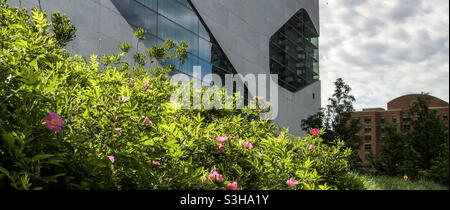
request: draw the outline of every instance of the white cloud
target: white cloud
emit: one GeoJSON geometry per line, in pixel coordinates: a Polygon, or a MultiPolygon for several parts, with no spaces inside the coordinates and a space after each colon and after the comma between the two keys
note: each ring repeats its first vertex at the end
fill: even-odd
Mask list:
{"type": "Polygon", "coordinates": [[[334,81],[341,76],[352,88],[352,92],[356,99],[355,108],[358,110],[371,107],[386,107],[387,102],[402,95],[413,93],[427,92],[448,102],[449,94],[449,2],[445,0],[428,1],[424,0],[389,0],[379,1],[357,0],[332,0],[326,1],[320,0],[321,25],[320,50],[321,55],[320,66],[322,85],[322,103],[325,107],[328,98],[334,92],[334,81]]]}

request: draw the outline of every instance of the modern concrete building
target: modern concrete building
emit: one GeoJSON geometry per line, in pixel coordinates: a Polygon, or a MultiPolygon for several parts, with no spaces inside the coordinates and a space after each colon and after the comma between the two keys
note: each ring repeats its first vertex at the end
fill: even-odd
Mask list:
{"type": "MultiPolygon", "coordinates": [[[[119,53],[118,44],[125,42],[135,44],[137,41],[132,32],[139,27],[147,30],[147,38],[143,43],[147,48],[159,43],[167,38],[186,41],[189,46],[189,56],[186,63],[176,69],[192,77],[192,66],[202,66],[202,76],[211,73],[222,75],[227,74],[278,74],[278,79],[272,78],[274,83],[279,84],[278,93],[278,115],[274,122],[283,127],[288,127],[293,134],[304,135],[300,127],[300,121],[317,112],[321,105],[321,86],[319,78],[319,47],[318,42],[319,32],[319,9],[318,0],[40,0],[41,7],[48,12],[59,11],[68,15],[78,30],[76,39],[66,47],[70,52],[88,56],[92,54],[108,54],[119,53]]],[[[38,0],[9,0],[9,5],[30,8],[38,5],[38,0]]],[[[264,94],[264,92],[247,93],[248,97],[264,94]]],[[[269,94],[269,84],[263,84],[269,94]]],[[[210,81],[203,81],[203,85],[210,85],[210,81]]],[[[265,96],[268,100],[273,96],[265,96]]],[[[131,49],[130,54],[134,53],[131,49]]]]}
{"type": "Polygon", "coordinates": [[[396,125],[399,132],[406,132],[411,130],[410,121],[416,117],[412,116],[408,116],[408,112],[414,101],[416,101],[418,96],[423,96],[429,99],[428,104],[429,110],[435,110],[438,116],[441,116],[444,121],[448,124],[449,103],[433,96],[417,94],[411,94],[409,95],[405,95],[392,100],[387,105],[387,111],[383,108],[369,108],[353,113],[352,116],[354,120],[359,120],[362,126],[361,130],[359,134],[364,142],[361,147],[359,153],[363,163],[366,163],[366,155],[370,154],[377,155],[381,149],[382,143],[385,137],[384,126],[393,124],[396,125]]]}

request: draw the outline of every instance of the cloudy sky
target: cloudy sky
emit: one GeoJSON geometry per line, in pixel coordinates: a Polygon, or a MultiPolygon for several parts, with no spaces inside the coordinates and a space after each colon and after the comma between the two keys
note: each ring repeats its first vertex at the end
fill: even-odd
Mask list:
{"type": "Polygon", "coordinates": [[[355,109],[378,107],[386,108],[387,102],[399,96],[414,93],[427,92],[448,102],[449,94],[449,0],[320,0],[321,25],[320,50],[321,57],[320,66],[322,85],[322,106],[328,104],[327,100],[333,93],[335,80],[341,76],[352,88],[352,92],[356,99],[355,109]]]}

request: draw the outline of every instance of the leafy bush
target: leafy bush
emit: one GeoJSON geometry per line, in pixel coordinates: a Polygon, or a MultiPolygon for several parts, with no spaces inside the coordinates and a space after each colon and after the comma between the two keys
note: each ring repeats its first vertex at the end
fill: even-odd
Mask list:
{"type": "MultiPolygon", "coordinates": [[[[53,15],[58,21],[59,27],[47,22],[46,14],[35,8],[30,16],[26,11],[8,7],[5,0],[0,0],[1,47],[0,61],[0,189],[209,189],[360,189],[363,185],[348,176],[347,158],[352,151],[343,148],[343,142],[332,145],[323,145],[318,130],[302,139],[291,135],[268,121],[260,120],[258,110],[215,109],[186,110],[173,108],[179,101],[170,97],[180,85],[171,83],[167,75],[173,71],[174,65],[164,65],[175,59],[186,60],[186,43],[166,40],[164,44],[147,49],[146,53],[136,54],[134,66],[122,59],[132,45],[124,43],[119,46],[125,52],[115,55],[90,56],[89,61],[79,56],[70,57],[62,47],[73,38],[74,33],[61,31],[65,29],[75,30],[65,16],[53,15]],[[163,66],[146,69],[147,61],[151,62],[157,59],[163,66]]],[[[139,30],[136,34],[139,41],[145,39],[139,30]]],[[[193,95],[200,93],[189,88],[193,95]]],[[[217,94],[224,93],[218,89],[217,94]]]]}

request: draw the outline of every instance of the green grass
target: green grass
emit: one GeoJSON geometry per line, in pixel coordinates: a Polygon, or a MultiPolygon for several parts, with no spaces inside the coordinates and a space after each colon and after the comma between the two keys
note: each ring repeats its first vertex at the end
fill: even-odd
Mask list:
{"type": "Polygon", "coordinates": [[[378,175],[357,174],[356,176],[361,177],[364,181],[365,186],[369,190],[448,190],[448,187],[443,186],[428,180],[420,179],[422,180],[404,180],[403,177],[390,177],[386,176],[378,175]]]}

